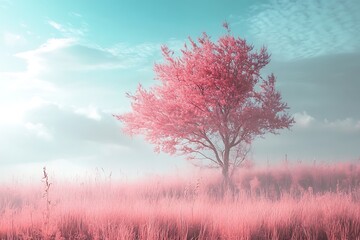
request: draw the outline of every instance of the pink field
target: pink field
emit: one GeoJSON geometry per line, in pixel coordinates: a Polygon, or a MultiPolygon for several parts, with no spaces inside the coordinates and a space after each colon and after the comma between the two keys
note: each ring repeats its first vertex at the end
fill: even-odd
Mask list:
{"type": "Polygon", "coordinates": [[[108,178],[99,179],[85,182],[58,182],[50,177],[49,181],[53,183],[46,193],[46,183],[30,185],[16,183],[0,186],[0,239],[360,239],[360,164],[344,164],[313,166],[300,165],[289,167],[262,169],[241,169],[234,179],[238,189],[235,194],[228,194],[222,198],[218,195],[219,188],[217,175],[210,173],[184,178],[159,177],[136,182],[115,182],[108,178]]]}

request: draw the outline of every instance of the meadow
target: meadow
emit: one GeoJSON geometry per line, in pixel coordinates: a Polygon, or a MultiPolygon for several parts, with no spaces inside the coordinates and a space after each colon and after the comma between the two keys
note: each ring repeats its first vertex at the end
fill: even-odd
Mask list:
{"type": "Polygon", "coordinates": [[[106,174],[82,181],[58,181],[45,174],[37,183],[26,183],[14,182],[0,185],[0,239],[216,239],[360,239],[360,163],[335,163],[333,164],[304,164],[284,165],[277,167],[241,168],[234,176],[236,190],[223,195],[219,194],[221,178],[217,172],[205,171],[198,174],[179,176],[158,176],[135,181],[116,181],[106,174]]]}

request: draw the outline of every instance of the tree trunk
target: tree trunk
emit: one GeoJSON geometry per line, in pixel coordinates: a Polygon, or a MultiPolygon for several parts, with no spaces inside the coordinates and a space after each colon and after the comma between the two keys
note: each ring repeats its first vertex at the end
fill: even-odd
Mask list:
{"type": "Polygon", "coordinates": [[[221,193],[222,197],[224,197],[226,193],[227,192],[228,192],[230,184],[229,173],[228,174],[228,169],[224,166],[222,170],[223,180],[222,178],[221,193]]]}
{"type": "Polygon", "coordinates": [[[231,180],[229,174],[229,160],[230,150],[226,145],[225,148],[223,159],[223,162],[224,164],[222,168],[223,181],[222,184],[222,196],[224,196],[226,192],[227,192],[230,190],[231,180]]]}

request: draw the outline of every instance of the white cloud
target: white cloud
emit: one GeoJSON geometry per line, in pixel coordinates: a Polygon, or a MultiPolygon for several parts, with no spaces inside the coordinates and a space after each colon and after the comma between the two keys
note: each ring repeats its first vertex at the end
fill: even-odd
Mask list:
{"type": "Polygon", "coordinates": [[[295,120],[297,126],[304,127],[308,127],[315,119],[315,118],[311,116],[305,111],[304,111],[300,113],[295,113],[293,116],[295,120]]]}
{"type": "Polygon", "coordinates": [[[42,161],[71,156],[75,157],[80,156],[99,154],[104,145],[111,144],[128,145],[126,138],[122,135],[116,120],[110,115],[106,115],[99,113],[101,120],[95,120],[83,115],[77,114],[75,109],[48,102],[46,103],[32,103],[32,108],[22,112],[21,121],[16,124],[6,124],[0,123],[0,146],[2,146],[0,153],[0,161],[5,162],[15,162],[42,161]]]}
{"type": "Polygon", "coordinates": [[[0,125],[2,124],[9,125],[7,124],[15,125],[22,124],[26,113],[33,110],[34,109],[39,108],[50,103],[39,97],[35,96],[27,100],[23,99],[17,99],[19,100],[13,102],[5,101],[5,100],[1,103],[0,104],[0,110],[1,114],[0,121],[0,125]]]}
{"type": "Polygon", "coordinates": [[[360,120],[356,120],[352,118],[338,119],[333,120],[331,121],[326,118],[323,121],[315,119],[314,117],[310,115],[305,111],[304,111],[300,113],[295,113],[293,116],[296,122],[295,125],[296,126],[303,128],[311,128],[309,129],[320,128],[326,130],[330,130],[338,132],[348,132],[359,131],[360,129],[360,120]]]}
{"type": "Polygon", "coordinates": [[[41,106],[47,103],[46,98],[53,96],[59,93],[59,88],[51,82],[40,80],[25,72],[20,72],[18,73],[0,73],[0,109],[1,115],[0,120],[0,124],[18,124],[22,123],[24,114],[30,110],[41,106]]]}
{"type": "Polygon", "coordinates": [[[0,121],[0,126],[3,124],[20,124],[25,111],[24,107],[20,105],[15,103],[12,104],[0,104],[0,110],[1,114],[0,121]]]}
{"type": "Polygon", "coordinates": [[[249,19],[250,29],[250,33],[262,44],[268,45],[269,49],[278,60],[288,60],[314,57],[328,54],[347,53],[359,49],[360,45],[360,14],[360,1],[346,0],[341,1],[333,0],[322,1],[306,0],[271,0],[268,3],[261,5],[253,10],[253,16],[249,19]]]}
{"type": "Polygon", "coordinates": [[[349,132],[356,131],[360,131],[360,120],[357,121],[352,118],[348,118],[344,119],[338,119],[334,121],[329,121],[328,119],[324,119],[323,124],[324,127],[330,129],[332,129],[338,131],[344,131],[349,132]]]}
{"type": "Polygon", "coordinates": [[[72,141],[88,141],[100,143],[125,143],[121,140],[121,136],[113,130],[119,128],[116,119],[109,114],[105,114],[98,110],[95,106],[81,107],[76,106],[70,107],[50,102],[46,102],[40,106],[27,111],[23,118],[25,123],[41,124],[52,131],[53,138],[66,139],[72,139],[72,141]]]}
{"type": "Polygon", "coordinates": [[[99,112],[97,108],[91,105],[87,106],[89,107],[81,108],[75,108],[74,112],[77,114],[85,116],[90,119],[97,120],[95,121],[99,121],[103,118],[102,117],[99,112]]]}
{"type": "Polygon", "coordinates": [[[36,123],[28,122],[24,124],[26,125],[25,126],[29,131],[34,133],[37,137],[47,140],[52,140],[53,138],[53,137],[47,128],[41,123],[36,123]]]}
{"type": "Polygon", "coordinates": [[[74,44],[75,40],[70,38],[64,38],[60,39],[49,39],[46,43],[42,45],[38,48],[37,49],[19,53],[14,56],[24,59],[27,61],[27,74],[32,76],[36,76],[37,75],[41,72],[46,70],[47,60],[45,56],[60,49],[63,49],[70,46],[74,44]]]}

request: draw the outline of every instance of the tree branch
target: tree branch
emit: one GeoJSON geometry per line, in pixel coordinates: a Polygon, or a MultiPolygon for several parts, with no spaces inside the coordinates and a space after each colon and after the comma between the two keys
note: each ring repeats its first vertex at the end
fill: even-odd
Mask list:
{"type": "Polygon", "coordinates": [[[196,150],[195,150],[192,152],[199,154],[205,158],[206,159],[207,159],[216,164],[222,166],[221,164],[214,159],[210,157],[209,157],[201,152],[196,150]]]}
{"type": "Polygon", "coordinates": [[[214,153],[217,161],[219,162],[220,166],[223,166],[223,162],[220,158],[217,150],[213,143],[208,137],[205,131],[200,131],[200,134],[201,132],[203,138],[210,144],[211,148],[210,148],[214,153]]]}

